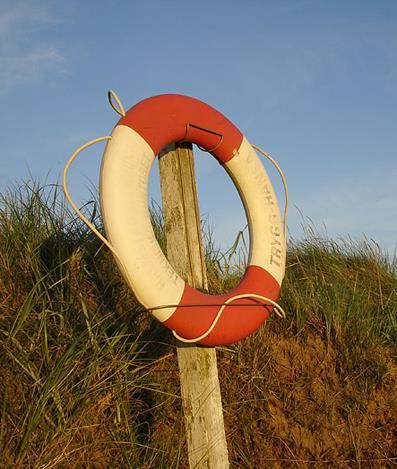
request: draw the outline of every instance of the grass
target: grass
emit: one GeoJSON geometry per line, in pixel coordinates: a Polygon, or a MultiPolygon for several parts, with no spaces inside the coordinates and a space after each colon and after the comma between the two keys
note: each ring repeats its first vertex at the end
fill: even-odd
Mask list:
{"type": "MultiPolygon", "coordinates": [[[[109,253],[67,207],[56,185],[43,187],[36,183],[28,183],[3,193],[0,206],[0,463],[7,467],[49,468],[54,467],[160,467],[167,468],[186,467],[186,447],[178,382],[175,345],[169,333],[143,312],[133,295],[125,285],[109,253]]],[[[289,316],[284,322],[274,316],[257,332],[241,343],[217,349],[230,458],[232,467],[308,467],[319,462],[340,467],[387,467],[397,460],[397,260],[387,255],[372,241],[332,240],[320,236],[307,226],[304,240],[291,242],[288,249],[288,268],[282,291],[281,304],[289,316]]],[[[216,249],[209,229],[205,231],[206,259],[211,292],[226,291],[239,280],[246,258],[246,242],[243,231],[235,245],[225,254],[216,249]]],[[[160,243],[164,248],[164,231],[159,207],[152,207],[153,225],[160,243]]],[[[95,204],[93,200],[85,208],[100,229],[95,204]]]]}

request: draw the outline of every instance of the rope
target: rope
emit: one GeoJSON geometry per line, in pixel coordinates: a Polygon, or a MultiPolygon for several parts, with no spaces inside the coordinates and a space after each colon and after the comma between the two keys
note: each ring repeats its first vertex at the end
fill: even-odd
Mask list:
{"type": "Polygon", "coordinates": [[[121,101],[117,95],[113,90],[109,90],[107,94],[109,103],[111,106],[120,116],[124,117],[126,113],[125,112],[124,106],[122,105],[121,101]],[[118,106],[118,108],[114,105],[113,99],[115,100],[118,106]]]}
{"type": "Polygon", "coordinates": [[[185,343],[195,343],[200,341],[207,337],[211,333],[215,327],[221,316],[226,306],[233,301],[237,299],[248,298],[253,298],[260,299],[264,301],[269,302],[274,308],[275,313],[282,318],[285,318],[286,316],[285,312],[279,304],[269,298],[261,295],[250,293],[236,295],[226,300],[222,305],[213,321],[209,327],[206,332],[199,336],[191,339],[187,339],[182,337],[176,333],[176,331],[172,330],[173,335],[179,340],[185,343]]]}
{"type": "Polygon", "coordinates": [[[87,148],[99,142],[107,140],[111,140],[112,136],[104,136],[92,140],[80,146],[71,156],[68,160],[65,166],[63,173],[63,190],[68,201],[78,217],[89,227],[92,231],[111,251],[122,264],[121,259],[111,244],[82,213],[78,208],[71,197],[67,185],[67,175],[70,167],[73,162],[80,153],[87,148]]]}
{"type": "MultiPolygon", "coordinates": [[[[107,141],[113,138],[109,135],[94,139],[82,145],[71,155],[66,164],[63,173],[63,188],[66,198],[77,215],[110,250],[118,260],[126,273],[127,271],[121,258],[111,244],[82,213],[74,202],[70,195],[67,185],[67,175],[71,165],[80,153],[87,148],[102,141],[107,141]]],[[[172,332],[175,337],[182,342],[187,343],[196,343],[204,339],[213,331],[221,316],[227,306],[242,306],[230,304],[235,300],[245,298],[259,299],[269,303],[273,306],[275,312],[280,318],[285,318],[286,314],[282,307],[275,301],[267,297],[253,293],[245,293],[228,298],[224,303],[215,303],[210,306],[220,306],[219,311],[206,332],[199,336],[191,339],[187,339],[181,336],[173,329],[172,332]]],[[[256,145],[251,145],[258,151],[270,160],[276,168],[279,173],[283,183],[285,194],[285,202],[283,226],[284,230],[284,240],[286,240],[286,223],[288,204],[288,190],[286,181],[283,172],[275,160],[266,152],[256,145]]],[[[113,109],[119,114],[125,116],[124,108],[116,94],[111,89],[108,93],[108,99],[113,109]],[[117,109],[112,101],[113,96],[121,109],[117,109]]],[[[151,311],[173,307],[196,307],[205,305],[184,304],[182,305],[163,305],[150,308],[145,310],[151,312],[151,311]]],[[[255,306],[245,304],[243,306],[255,306]]],[[[264,307],[269,305],[262,304],[264,307]]]]}

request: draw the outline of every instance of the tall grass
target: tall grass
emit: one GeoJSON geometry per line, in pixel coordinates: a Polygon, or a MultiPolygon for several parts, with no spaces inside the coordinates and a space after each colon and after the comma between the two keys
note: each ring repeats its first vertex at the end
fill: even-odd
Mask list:
{"type": "Polygon", "coordinates": [[[397,341],[397,308],[397,258],[391,256],[372,240],[354,241],[350,239],[333,240],[318,236],[315,230],[309,226],[304,240],[290,246],[288,270],[284,292],[285,300],[290,310],[294,312],[297,329],[303,328],[313,311],[323,323],[326,330],[327,338],[337,340],[342,338],[358,345],[375,342],[395,345],[397,341]]]}
{"type": "MultiPolygon", "coordinates": [[[[187,467],[174,344],[169,333],[144,313],[122,279],[109,252],[69,210],[57,185],[44,186],[31,182],[11,189],[0,198],[0,463],[14,467],[187,467]]],[[[389,459],[395,456],[397,422],[384,409],[381,399],[393,410],[387,396],[397,390],[396,355],[397,333],[397,260],[386,255],[373,241],[333,240],[321,237],[309,226],[303,240],[289,243],[288,263],[281,301],[288,314],[287,320],[272,319],[260,331],[241,343],[219,349],[219,361],[231,460],[234,467],[268,467],[270,463],[262,460],[270,454],[277,460],[286,455],[297,465],[300,459],[389,459]],[[328,448],[324,437],[321,444],[307,440],[314,428],[326,428],[332,417],[346,432],[342,442],[335,435],[334,450],[328,448]],[[318,422],[302,416],[297,410],[309,407],[320,381],[325,390],[318,422]],[[376,396],[378,404],[370,420],[363,419],[369,396],[376,396]],[[375,430],[363,442],[364,429],[368,427],[375,430]]],[[[211,230],[205,229],[206,261],[211,292],[227,291],[239,280],[247,259],[247,241],[245,232],[240,233],[234,246],[226,253],[216,250],[211,230]]],[[[152,206],[152,221],[157,238],[164,249],[164,231],[160,209],[152,206]]],[[[85,207],[93,222],[101,229],[96,202],[92,200],[85,207]]]]}
{"type": "Polygon", "coordinates": [[[106,440],[106,458],[116,452],[129,464],[137,465],[146,454],[137,438],[138,425],[132,417],[142,405],[138,396],[143,389],[152,387],[148,374],[151,361],[145,353],[145,340],[137,341],[141,331],[133,327],[133,318],[139,315],[137,304],[125,287],[107,252],[66,207],[57,186],[41,187],[34,183],[24,185],[2,196],[0,216],[0,306],[0,372],[2,379],[1,453],[6,460],[21,465],[33,463],[43,467],[74,461],[74,453],[87,454],[87,462],[106,440]],[[108,418],[107,433],[97,435],[95,430],[100,424],[98,420],[108,418]],[[89,429],[92,435],[80,435],[82,428],[89,429]]]}

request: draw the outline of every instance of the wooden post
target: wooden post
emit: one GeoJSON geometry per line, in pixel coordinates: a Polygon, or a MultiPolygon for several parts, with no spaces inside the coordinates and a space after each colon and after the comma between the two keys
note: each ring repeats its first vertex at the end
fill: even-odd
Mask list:
{"type": "MultiPolygon", "coordinates": [[[[185,418],[189,462],[190,468],[224,469],[229,467],[221,398],[217,367],[216,349],[178,343],[177,350],[182,399],[185,418]]],[[[191,285],[197,288],[207,288],[207,278],[202,243],[200,218],[195,178],[193,153],[191,144],[179,144],[168,147],[159,155],[160,178],[165,226],[168,259],[179,274],[191,285]]]]}

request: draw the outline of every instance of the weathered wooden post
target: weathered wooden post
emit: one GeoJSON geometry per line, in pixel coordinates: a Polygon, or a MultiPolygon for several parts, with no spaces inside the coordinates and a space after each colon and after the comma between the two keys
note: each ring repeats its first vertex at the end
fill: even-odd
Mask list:
{"type": "MultiPolygon", "coordinates": [[[[178,343],[177,350],[183,408],[185,417],[189,462],[191,468],[223,469],[229,467],[226,439],[224,426],[220,387],[217,368],[216,349],[178,343]]],[[[201,235],[201,228],[194,169],[194,158],[191,144],[177,144],[166,148],[159,156],[160,178],[167,245],[167,257],[179,275],[196,288],[207,288],[207,277],[201,235]]]]}

